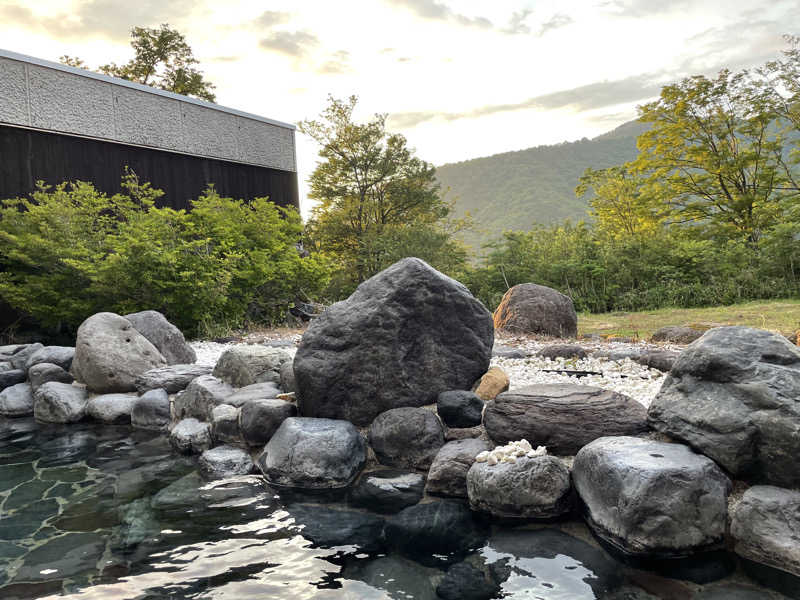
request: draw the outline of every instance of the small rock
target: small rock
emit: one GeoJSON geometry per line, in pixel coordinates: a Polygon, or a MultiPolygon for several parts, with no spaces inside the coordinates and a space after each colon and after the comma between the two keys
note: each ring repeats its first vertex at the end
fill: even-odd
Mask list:
{"type": "Polygon", "coordinates": [[[298,411],[294,404],[279,399],[264,399],[260,400],[250,400],[241,405],[239,420],[239,427],[244,440],[250,447],[264,446],[273,436],[285,419],[296,416],[298,411]]]}
{"type": "Polygon", "coordinates": [[[642,352],[634,361],[645,366],[664,372],[669,372],[680,355],[680,352],[670,351],[650,351],[642,352]]]}
{"type": "Polygon", "coordinates": [[[164,431],[168,430],[171,420],[169,396],[165,390],[161,389],[147,391],[134,402],[131,412],[131,422],[133,427],[142,429],[164,431]]]}
{"type": "Polygon", "coordinates": [[[486,433],[483,426],[475,426],[477,427],[465,428],[448,428],[445,435],[445,440],[449,442],[458,440],[480,438],[484,438],[486,433]]]}
{"type": "Polygon", "coordinates": [[[485,402],[473,392],[461,390],[441,392],[437,398],[437,412],[444,423],[451,428],[470,428],[481,424],[482,413],[485,402]]]}
{"type": "Polygon", "coordinates": [[[212,438],[217,441],[234,444],[238,443],[241,444],[242,438],[239,426],[239,415],[240,409],[227,404],[223,404],[214,408],[212,412],[211,427],[212,438]]]}
{"type": "Polygon", "coordinates": [[[34,396],[34,415],[37,421],[52,423],[72,423],[80,421],[86,416],[88,397],[86,390],[69,384],[57,382],[48,382],[39,387],[34,396]]]}
{"type": "Polygon", "coordinates": [[[34,401],[32,388],[30,384],[26,383],[20,383],[6,388],[0,394],[0,416],[7,417],[22,417],[34,415],[34,401]]]}
{"type": "Polygon", "coordinates": [[[480,379],[476,384],[475,393],[481,400],[485,401],[492,400],[499,394],[509,389],[510,382],[506,373],[498,367],[491,367],[480,379]]]}
{"type": "Polygon", "coordinates": [[[654,332],[651,337],[651,341],[656,342],[667,342],[679,344],[689,344],[700,338],[705,332],[701,330],[694,329],[689,327],[675,326],[665,326],[654,332]]]}
{"type": "Polygon", "coordinates": [[[562,358],[567,359],[582,359],[586,358],[588,354],[584,348],[576,344],[555,344],[553,345],[549,345],[541,349],[537,354],[540,357],[552,359],[562,358]]]}
{"type": "Polygon", "coordinates": [[[210,421],[213,409],[220,404],[230,404],[227,399],[234,394],[233,387],[211,375],[203,375],[192,380],[185,390],[177,395],[174,402],[175,415],[179,419],[190,417],[206,421],[210,421]]]}
{"type": "Polygon", "coordinates": [[[389,469],[382,469],[363,474],[358,483],[351,491],[350,499],[353,504],[381,513],[395,513],[409,506],[416,504],[422,499],[425,483],[425,477],[419,473],[389,469]]]}
{"type": "Polygon", "coordinates": [[[252,384],[236,390],[234,394],[226,398],[226,403],[235,406],[240,407],[251,401],[267,399],[276,399],[280,394],[280,390],[275,383],[268,382],[252,384]]]}
{"type": "Polygon", "coordinates": [[[126,315],[125,316],[133,325],[135,329],[145,337],[152,345],[156,347],[166,360],[168,365],[180,365],[196,363],[196,353],[186,341],[182,332],[166,319],[164,315],[154,310],[148,310],[126,315]]]}
{"type": "Polygon", "coordinates": [[[56,364],[67,372],[70,368],[75,354],[75,347],[55,346],[45,346],[30,355],[27,360],[25,366],[26,371],[35,365],[43,363],[56,364]]]}
{"type": "Polygon", "coordinates": [[[296,393],[296,385],[293,365],[293,361],[287,361],[280,366],[280,388],[287,393],[296,393]]]}
{"type": "Polygon", "coordinates": [[[268,347],[256,345],[238,345],[228,349],[222,354],[214,368],[213,375],[236,387],[243,387],[258,383],[270,382],[276,384],[280,383],[280,371],[283,364],[292,361],[292,356],[286,349],[268,347]]]}
{"type": "Polygon", "coordinates": [[[242,449],[228,445],[223,445],[204,451],[201,455],[198,462],[198,469],[202,477],[208,480],[213,480],[249,474],[253,471],[254,465],[249,453],[242,449]]]}
{"type": "Polygon", "coordinates": [[[446,443],[438,452],[431,465],[425,489],[430,494],[463,498],[467,498],[467,472],[473,464],[477,455],[482,452],[492,450],[492,445],[485,441],[477,439],[466,439],[446,443]]]}
{"type": "Polygon", "coordinates": [[[212,367],[204,365],[190,364],[176,364],[173,365],[150,370],[136,377],[135,382],[136,388],[140,394],[156,389],[164,389],[168,394],[173,394],[183,390],[196,378],[205,375],[210,375],[212,367]]]}
{"type": "Polygon", "coordinates": [[[444,433],[441,423],[434,413],[423,408],[402,407],[386,411],[377,416],[369,428],[369,441],[379,462],[384,465],[401,468],[428,469],[437,453],[444,444],[444,433]]]}
{"type": "Polygon", "coordinates": [[[210,427],[207,423],[201,422],[193,418],[187,418],[182,420],[171,430],[169,438],[171,445],[179,452],[185,454],[200,454],[212,446],[210,427]]]}
{"type": "Polygon", "coordinates": [[[133,393],[126,394],[107,394],[95,396],[89,399],[87,406],[87,414],[91,417],[99,421],[106,423],[130,423],[133,406],[138,399],[137,395],[133,393]]]}
{"type": "Polygon", "coordinates": [[[51,363],[38,363],[30,368],[28,372],[28,377],[32,388],[34,392],[44,383],[51,382],[71,383],[75,380],[69,373],[59,366],[51,363]]]}

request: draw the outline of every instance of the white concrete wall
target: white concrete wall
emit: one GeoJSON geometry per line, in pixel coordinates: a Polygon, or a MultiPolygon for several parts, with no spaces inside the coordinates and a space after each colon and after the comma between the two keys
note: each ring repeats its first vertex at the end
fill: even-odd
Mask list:
{"type": "Polygon", "coordinates": [[[0,123],[15,125],[231,161],[296,172],[295,127],[288,124],[95,73],[0,50],[0,123]]]}

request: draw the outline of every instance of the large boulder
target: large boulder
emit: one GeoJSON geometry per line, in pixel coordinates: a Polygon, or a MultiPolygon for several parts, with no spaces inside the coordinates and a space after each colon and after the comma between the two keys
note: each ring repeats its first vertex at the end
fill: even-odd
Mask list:
{"type": "Polygon", "coordinates": [[[292,360],[292,356],[287,349],[255,345],[237,345],[226,350],[220,357],[213,371],[213,375],[236,387],[245,387],[253,384],[269,382],[279,384],[281,378],[280,373],[282,365],[292,360]]]}
{"type": "Polygon", "coordinates": [[[312,322],[303,336],[294,361],[294,365],[300,414],[310,416],[346,419],[360,426],[366,426],[379,414],[392,408],[433,404],[440,392],[455,389],[469,389],[476,379],[485,373],[489,365],[494,334],[490,314],[462,284],[438,272],[419,259],[406,258],[364,282],[347,300],[334,304],[312,322]]]}
{"type": "Polygon", "coordinates": [[[494,325],[497,330],[502,330],[512,333],[541,334],[562,338],[574,338],[577,334],[577,317],[572,300],[567,296],[551,288],[531,283],[514,285],[504,295],[494,314],[494,325]]]}
{"type": "Polygon", "coordinates": [[[44,347],[40,342],[31,344],[19,346],[15,351],[8,356],[8,363],[9,361],[13,370],[26,370],[28,359],[35,353],[44,348],[44,347]]]}
{"type": "Polygon", "coordinates": [[[297,407],[292,403],[277,399],[254,399],[244,403],[239,410],[239,429],[246,444],[253,447],[266,445],[286,418],[297,416],[297,407]]]}
{"type": "Polygon", "coordinates": [[[747,490],[732,515],[731,534],[735,541],[735,552],[748,560],[787,572],[800,578],[800,491],[788,490],[771,486],[756,486],[747,490]]]}
{"type": "Polygon", "coordinates": [[[437,413],[444,423],[451,428],[467,428],[477,426],[481,424],[484,401],[473,392],[462,390],[451,390],[440,393],[437,399],[437,413]]]}
{"type": "Polygon", "coordinates": [[[141,394],[154,389],[163,389],[171,394],[184,390],[195,378],[212,373],[212,367],[206,365],[190,364],[177,364],[150,370],[136,377],[135,384],[137,391],[141,394]]]}
{"type": "Polygon", "coordinates": [[[134,402],[131,412],[131,422],[133,427],[150,430],[162,431],[166,431],[169,427],[171,420],[170,400],[166,391],[161,389],[147,391],[134,402]]]}
{"type": "Polygon", "coordinates": [[[535,445],[545,445],[550,452],[559,455],[573,455],[582,447],[593,440],[603,436],[624,435],[633,435],[647,431],[646,409],[636,401],[622,394],[594,387],[574,384],[535,384],[501,394],[494,400],[487,403],[484,412],[484,426],[491,439],[501,445],[515,440],[526,439],[535,445]]]}
{"type": "Polygon", "coordinates": [[[29,356],[25,364],[25,369],[28,370],[35,365],[43,363],[55,364],[67,371],[70,369],[75,353],[75,347],[55,346],[45,346],[34,352],[29,356]]]}
{"type": "Polygon", "coordinates": [[[7,388],[24,382],[28,379],[25,371],[20,369],[13,369],[0,372],[0,390],[3,390],[7,388]]]}
{"type": "Polygon", "coordinates": [[[174,400],[174,409],[175,415],[178,419],[187,418],[194,418],[205,421],[211,421],[213,409],[222,404],[231,404],[227,399],[234,394],[234,389],[226,383],[211,375],[203,375],[192,380],[185,390],[179,393],[174,400]]]}
{"type": "Polygon", "coordinates": [[[578,452],[573,465],[572,477],[575,488],[585,506],[587,522],[598,536],[628,555],[667,558],[687,556],[693,552],[717,547],[724,539],[727,516],[727,497],[732,484],[714,462],[681,444],[659,442],[630,437],[605,437],[593,441],[578,452]]]}
{"type": "Polygon", "coordinates": [[[78,381],[86,384],[91,391],[98,393],[108,393],[136,391],[135,381],[137,376],[155,368],[166,366],[166,361],[156,347],[134,328],[130,321],[114,313],[102,312],[89,317],[78,327],[75,354],[71,369],[73,374],[78,381]]]}
{"type": "Polygon", "coordinates": [[[379,462],[384,465],[401,468],[428,469],[437,453],[444,444],[444,431],[440,421],[434,413],[423,408],[403,407],[386,411],[378,415],[369,427],[369,442],[379,462]]]}
{"type": "Polygon", "coordinates": [[[43,384],[52,381],[64,383],[71,383],[75,380],[69,373],[59,366],[51,363],[38,363],[30,368],[28,372],[28,377],[31,387],[34,392],[43,384]]]}
{"type": "Polygon", "coordinates": [[[239,415],[240,409],[227,404],[221,404],[213,409],[211,421],[211,432],[213,440],[224,443],[241,445],[242,439],[239,424],[239,415]]]}
{"type": "Polygon", "coordinates": [[[800,350],[780,335],[747,327],[722,327],[711,330],[687,347],[675,364],[649,408],[648,419],[653,428],[685,442],[716,461],[736,477],[786,487],[800,487],[800,402],[800,350]]]}
{"type": "Polygon", "coordinates": [[[125,394],[105,394],[95,396],[89,399],[87,406],[87,415],[97,420],[106,423],[111,423],[122,424],[131,422],[131,415],[134,404],[138,401],[138,396],[132,392],[125,394]]]}
{"type": "Polygon", "coordinates": [[[482,452],[492,450],[492,445],[488,442],[478,439],[463,439],[449,442],[442,446],[434,458],[429,471],[425,489],[427,493],[436,495],[467,498],[467,473],[474,462],[476,456],[482,452]]]}
{"type": "Polygon", "coordinates": [[[352,488],[350,495],[350,502],[355,505],[363,507],[375,512],[388,513],[395,513],[407,507],[418,503],[423,497],[425,482],[425,476],[419,473],[389,469],[382,469],[362,474],[358,484],[352,488]]]}
{"type": "Polygon", "coordinates": [[[0,393],[0,416],[5,417],[21,417],[33,415],[34,409],[34,404],[33,391],[31,385],[23,382],[3,389],[0,393]]]}
{"type": "Polygon", "coordinates": [[[135,329],[151,342],[165,358],[168,365],[191,364],[196,361],[196,352],[187,344],[182,332],[167,320],[165,316],[156,310],[147,310],[126,315],[125,316],[133,325],[135,329]]]}
{"type": "Polygon", "coordinates": [[[258,465],[270,485],[285,487],[322,490],[346,487],[358,476],[366,461],[366,443],[353,424],[342,420],[293,417],[284,420],[267,444],[258,460],[258,465]]]}
{"type": "Polygon", "coordinates": [[[253,470],[254,466],[252,459],[248,452],[240,448],[228,445],[221,445],[205,451],[199,456],[198,469],[202,477],[207,480],[213,480],[250,474],[253,470]]]}
{"type": "Polygon", "coordinates": [[[186,418],[177,423],[171,430],[169,438],[170,444],[179,452],[183,454],[200,454],[212,447],[212,442],[210,426],[208,423],[202,422],[194,418],[186,418]]]}
{"type": "Polygon", "coordinates": [[[86,416],[88,397],[86,390],[69,384],[57,382],[48,382],[38,388],[34,396],[34,415],[37,421],[51,423],[72,423],[80,421],[86,416]]]}
{"type": "Polygon", "coordinates": [[[500,462],[493,465],[486,462],[474,462],[466,475],[466,487],[471,508],[500,518],[546,520],[561,516],[571,509],[571,486],[569,469],[563,461],[553,456],[544,455],[533,457],[524,456],[515,458],[514,462],[500,462]]]}

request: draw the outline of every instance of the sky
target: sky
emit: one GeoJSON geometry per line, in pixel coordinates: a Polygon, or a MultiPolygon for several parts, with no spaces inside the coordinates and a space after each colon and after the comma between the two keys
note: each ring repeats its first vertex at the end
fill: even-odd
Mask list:
{"type": "MultiPolygon", "coordinates": [[[[0,48],[55,61],[63,54],[79,57],[92,67],[112,61],[122,63],[133,57],[128,38],[132,27],[167,23],[184,34],[207,79],[215,84],[218,104],[291,123],[319,116],[330,94],[337,98],[358,95],[357,120],[366,120],[376,113],[389,113],[388,129],[404,134],[419,157],[436,165],[536,146],[594,137],[636,117],[636,106],[656,97],[662,86],[693,74],[712,75],[722,68],[742,69],[776,58],[786,45],[781,35],[800,33],[799,0],[305,0],[244,1],[180,0],[36,0],[0,0],[0,48]]],[[[317,146],[298,132],[297,155],[303,213],[309,213],[305,182],[317,163],[317,146]]]]}

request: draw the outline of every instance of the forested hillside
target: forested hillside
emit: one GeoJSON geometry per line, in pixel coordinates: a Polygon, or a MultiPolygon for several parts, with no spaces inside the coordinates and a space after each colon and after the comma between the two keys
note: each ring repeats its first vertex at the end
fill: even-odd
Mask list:
{"type": "Polygon", "coordinates": [[[469,210],[475,222],[475,228],[462,234],[462,238],[472,247],[473,253],[480,253],[480,245],[497,238],[505,230],[526,230],[536,223],[550,224],[568,218],[578,220],[586,217],[587,199],[575,197],[575,190],[580,175],[589,167],[601,169],[631,161],[636,157],[636,138],[647,126],[633,120],[597,138],[546,146],[542,146],[449,164],[437,167],[437,177],[444,189],[450,188],[447,198],[456,201],[454,216],[461,217],[469,210]]]}

